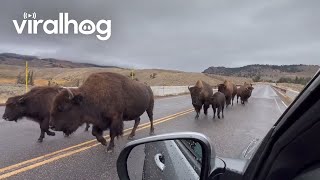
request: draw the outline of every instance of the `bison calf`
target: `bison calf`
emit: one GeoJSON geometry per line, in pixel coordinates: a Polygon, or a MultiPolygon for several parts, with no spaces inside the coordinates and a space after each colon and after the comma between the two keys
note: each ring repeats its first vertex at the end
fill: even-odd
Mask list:
{"type": "Polygon", "coordinates": [[[45,133],[50,136],[54,136],[56,133],[49,131],[49,127],[50,111],[52,102],[54,98],[62,88],[54,87],[35,87],[25,94],[20,96],[11,97],[7,100],[4,114],[2,119],[9,121],[16,121],[24,117],[30,118],[32,120],[40,124],[41,133],[38,141],[42,143],[44,136],[45,138],[45,133]]]}
{"type": "Polygon", "coordinates": [[[216,108],[217,110],[217,115],[220,120],[220,112],[222,112],[222,118],[224,118],[224,108],[226,101],[225,95],[224,94],[220,92],[216,92],[216,94],[215,92],[211,98],[211,103],[213,111],[213,118],[215,118],[216,108]]]}

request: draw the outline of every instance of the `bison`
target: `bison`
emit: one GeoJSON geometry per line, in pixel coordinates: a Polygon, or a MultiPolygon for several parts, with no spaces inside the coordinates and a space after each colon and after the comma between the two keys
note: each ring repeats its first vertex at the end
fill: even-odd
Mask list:
{"type": "Polygon", "coordinates": [[[106,146],[107,142],[103,137],[103,131],[109,129],[111,139],[107,151],[113,150],[114,146],[114,138],[123,135],[123,121],[135,120],[134,126],[131,133],[128,138],[129,140],[135,136],[135,132],[140,122],[140,116],[145,112],[147,112],[151,124],[150,129],[150,136],[154,133],[153,119],[154,97],[151,88],[142,83],[132,80],[125,76],[119,74],[108,72],[102,72],[91,74],[83,84],[83,85],[76,89],[69,89],[63,90],[58,94],[54,100],[51,112],[50,123],[51,128],[56,131],[61,131],[65,134],[70,134],[76,131],[79,126],[86,122],[93,125],[92,134],[101,144],[106,146]]]}
{"type": "Polygon", "coordinates": [[[54,132],[49,131],[49,125],[50,113],[52,102],[54,98],[62,88],[56,87],[35,87],[25,94],[20,96],[10,97],[6,102],[5,112],[2,119],[9,121],[16,121],[24,117],[30,118],[32,120],[40,124],[41,133],[38,139],[39,142],[42,142],[44,137],[45,137],[45,133],[50,136],[55,136],[54,132]]]}
{"type": "MultiPolygon", "coordinates": [[[[42,142],[46,132],[50,136],[55,136],[54,132],[49,131],[50,112],[52,104],[54,97],[64,88],[58,87],[48,87],[44,86],[42,87],[37,87],[33,88],[27,93],[23,95],[12,97],[9,98],[6,103],[5,112],[2,118],[8,121],[16,121],[25,117],[29,118],[34,121],[40,124],[41,133],[38,139],[39,142],[42,142]]],[[[85,131],[88,131],[89,127],[90,127],[88,123],[86,126],[85,131]]]]}
{"type": "Polygon", "coordinates": [[[188,87],[189,90],[191,95],[192,103],[196,112],[196,114],[195,118],[198,119],[199,117],[200,111],[203,105],[204,110],[204,114],[207,115],[207,111],[210,106],[210,99],[213,94],[213,92],[212,87],[203,81],[199,80],[195,83],[197,84],[193,87],[188,87]]]}
{"type": "Polygon", "coordinates": [[[235,97],[237,93],[237,89],[236,85],[229,81],[225,80],[223,84],[219,84],[218,87],[218,91],[223,93],[225,95],[226,101],[226,107],[228,107],[231,103],[233,107],[233,103],[234,97],[235,97]]]}
{"type": "Polygon", "coordinates": [[[216,108],[217,110],[217,115],[220,120],[220,112],[222,112],[222,118],[224,118],[224,108],[226,101],[225,95],[224,94],[220,92],[216,92],[216,94],[215,92],[211,98],[211,103],[213,111],[213,118],[215,118],[216,108]]]}
{"type": "Polygon", "coordinates": [[[244,85],[240,86],[237,91],[237,102],[238,104],[238,100],[240,96],[241,104],[245,105],[245,102],[247,102],[249,98],[250,97],[252,92],[254,88],[253,89],[252,84],[249,84],[245,82],[244,85]]]}

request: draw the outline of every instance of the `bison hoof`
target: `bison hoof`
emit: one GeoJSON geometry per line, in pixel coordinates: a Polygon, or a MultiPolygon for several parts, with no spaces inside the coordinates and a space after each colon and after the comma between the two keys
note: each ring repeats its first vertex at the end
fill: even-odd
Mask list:
{"type": "Polygon", "coordinates": [[[106,146],[107,145],[107,141],[103,138],[103,139],[98,140],[102,145],[106,146]]]}
{"type": "Polygon", "coordinates": [[[55,133],[53,132],[48,131],[47,134],[49,136],[55,136],[55,133]]]}
{"type": "Polygon", "coordinates": [[[155,135],[154,131],[150,131],[149,134],[151,136],[155,135]]]}
{"type": "Polygon", "coordinates": [[[41,139],[40,137],[38,140],[39,143],[42,143],[43,141],[42,137],[41,139]]]}
{"type": "Polygon", "coordinates": [[[110,146],[110,144],[107,148],[107,152],[113,152],[114,148],[114,146],[110,146]]]}
{"type": "Polygon", "coordinates": [[[127,139],[129,140],[133,140],[134,139],[134,135],[129,135],[127,139]]]}
{"type": "Polygon", "coordinates": [[[218,116],[218,119],[220,119],[220,116],[218,116]]]}

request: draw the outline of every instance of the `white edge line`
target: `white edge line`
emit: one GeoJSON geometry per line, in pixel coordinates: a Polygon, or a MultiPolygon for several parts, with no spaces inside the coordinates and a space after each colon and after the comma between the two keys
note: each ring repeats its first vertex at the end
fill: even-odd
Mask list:
{"type": "Polygon", "coordinates": [[[275,101],[280,112],[281,113],[282,113],[281,109],[276,99],[274,98],[275,101]]]}
{"type": "Polygon", "coordinates": [[[281,100],[281,101],[286,108],[289,107],[284,103],[285,102],[281,100]]]}
{"type": "MultiPolygon", "coordinates": [[[[284,96],[286,95],[280,92],[280,91],[273,89],[275,88],[270,88],[274,91],[276,91],[282,95],[284,96]]],[[[281,101],[286,108],[288,107],[283,101],[282,99],[281,101]]],[[[277,101],[276,102],[278,106],[279,109],[279,106],[277,102],[277,101]]],[[[276,100],[275,98],[274,99],[276,100]]]]}

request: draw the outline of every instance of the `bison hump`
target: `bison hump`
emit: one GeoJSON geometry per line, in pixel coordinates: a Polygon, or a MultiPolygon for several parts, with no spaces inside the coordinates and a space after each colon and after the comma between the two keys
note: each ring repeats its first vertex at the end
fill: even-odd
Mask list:
{"type": "Polygon", "coordinates": [[[197,81],[195,86],[199,88],[203,88],[203,84],[201,80],[199,80],[197,81]]]}

